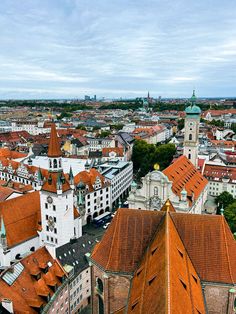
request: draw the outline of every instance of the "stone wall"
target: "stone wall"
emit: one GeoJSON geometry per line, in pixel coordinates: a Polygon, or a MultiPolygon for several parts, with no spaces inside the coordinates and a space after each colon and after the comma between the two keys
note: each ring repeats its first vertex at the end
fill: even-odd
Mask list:
{"type": "Polygon", "coordinates": [[[233,295],[230,291],[233,287],[231,286],[214,284],[206,283],[208,284],[204,284],[204,293],[208,311],[208,314],[234,314],[234,304],[235,292],[233,295]]]}

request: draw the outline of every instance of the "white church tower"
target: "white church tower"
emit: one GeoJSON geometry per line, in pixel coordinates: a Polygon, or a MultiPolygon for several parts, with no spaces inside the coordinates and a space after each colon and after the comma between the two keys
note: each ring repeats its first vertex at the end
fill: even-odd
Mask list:
{"type": "Polygon", "coordinates": [[[184,141],[184,149],[183,153],[193,164],[197,169],[198,157],[199,135],[199,126],[200,120],[201,110],[196,104],[196,100],[195,91],[193,91],[193,94],[190,100],[190,104],[185,110],[186,115],[185,120],[185,125],[184,130],[185,128],[184,141]]]}
{"type": "Polygon", "coordinates": [[[51,131],[48,153],[49,173],[47,179],[43,179],[40,168],[38,172],[38,184],[40,192],[41,220],[42,226],[42,230],[40,233],[41,243],[54,248],[58,247],[67,243],[73,238],[77,238],[81,236],[82,232],[81,221],[78,211],[74,206],[74,180],[72,172],[71,170],[68,179],[64,175],[62,168],[62,155],[57,135],[55,124],[52,124],[51,131]]]}

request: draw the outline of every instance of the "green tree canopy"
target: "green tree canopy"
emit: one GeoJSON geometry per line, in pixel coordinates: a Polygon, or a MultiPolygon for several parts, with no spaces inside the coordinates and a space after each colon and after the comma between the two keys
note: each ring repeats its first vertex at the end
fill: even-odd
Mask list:
{"type": "Polygon", "coordinates": [[[160,167],[160,170],[162,170],[168,166],[171,162],[176,151],[175,145],[171,144],[165,144],[157,146],[153,144],[148,144],[142,140],[136,140],[133,149],[132,159],[134,167],[134,172],[138,173],[138,177],[142,177],[146,175],[149,171],[153,170],[154,164],[158,163],[160,167]]]}
{"type": "Polygon", "coordinates": [[[233,197],[229,192],[225,191],[221,193],[221,194],[217,196],[215,200],[217,205],[218,205],[217,207],[217,211],[218,215],[220,213],[220,209],[223,207],[225,210],[226,208],[226,207],[234,202],[234,198],[233,197]]]}
{"type": "Polygon", "coordinates": [[[233,233],[235,233],[236,231],[236,201],[233,202],[233,203],[227,206],[224,212],[224,215],[227,221],[232,232],[233,233]]]}

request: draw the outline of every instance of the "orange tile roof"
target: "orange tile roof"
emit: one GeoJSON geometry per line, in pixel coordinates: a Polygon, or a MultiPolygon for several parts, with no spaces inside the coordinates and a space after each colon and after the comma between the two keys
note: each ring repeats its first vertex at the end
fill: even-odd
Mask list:
{"type": "Polygon", "coordinates": [[[48,153],[48,157],[60,157],[62,154],[59,143],[57,133],[55,124],[53,123],[51,127],[51,131],[49,144],[48,153]]]}
{"type": "Polygon", "coordinates": [[[197,200],[199,196],[202,192],[206,186],[208,182],[194,166],[189,160],[186,156],[182,155],[177,159],[169,166],[163,172],[169,179],[172,183],[172,191],[179,197],[181,196],[181,192],[184,188],[186,190],[190,205],[192,202],[192,197],[194,193],[194,200],[197,200]]]}
{"type": "Polygon", "coordinates": [[[151,244],[154,236],[158,231],[165,216],[170,215],[176,229],[191,260],[195,269],[201,280],[213,282],[232,283],[236,284],[236,242],[223,216],[188,214],[169,211],[151,211],[128,209],[119,209],[112,222],[101,240],[95,247],[92,253],[91,257],[94,262],[99,265],[105,270],[117,272],[131,273],[135,271],[142,260],[145,252],[151,244]]]}
{"type": "Polygon", "coordinates": [[[22,153],[15,151],[13,151],[8,148],[0,148],[0,157],[3,157],[13,159],[22,158],[27,156],[27,154],[22,153]]]}
{"type": "Polygon", "coordinates": [[[174,225],[168,211],[158,227],[155,237],[148,246],[142,260],[135,273],[133,278],[129,295],[128,308],[127,313],[137,314],[148,313],[156,313],[160,314],[171,313],[195,313],[196,309],[203,314],[205,313],[205,308],[200,280],[193,266],[182,241],[174,225]]]}
{"type": "Polygon", "coordinates": [[[0,214],[3,218],[6,230],[7,243],[8,247],[16,245],[38,235],[37,232],[40,221],[40,202],[39,191],[34,192],[23,195],[16,198],[10,199],[0,203],[0,214]]]}
{"type": "Polygon", "coordinates": [[[164,212],[159,212],[157,216],[151,211],[146,211],[127,209],[119,209],[107,231],[104,235],[102,241],[97,244],[92,254],[92,259],[94,260],[106,270],[126,272],[133,272],[137,266],[150,240],[155,235],[156,228],[165,214],[164,212]]]}
{"type": "Polygon", "coordinates": [[[65,192],[71,189],[70,185],[66,177],[63,173],[59,174],[56,172],[51,172],[53,173],[49,173],[47,179],[44,183],[42,187],[42,190],[54,193],[57,193],[57,185],[58,175],[64,176],[65,178],[64,183],[62,185],[62,192],[65,192]],[[51,177],[51,183],[50,181],[49,177],[50,179],[51,177]]]}
{"type": "Polygon", "coordinates": [[[107,183],[105,182],[105,178],[94,168],[93,168],[88,171],[82,171],[77,174],[74,178],[74,182],[76,186],[79,182],[83,182],[86,186],[87,184],[89,191],[90,192],[94,191],[94,187],[93,186],[95,182],[97,177],[99,177],[103,186],[104,186],[109,183],[107,183]]]}
{"type": "Polygon", "coordinates": [[[24,268],[23,270],[12,285],[8,285],[3,278],[4,274],[8,271],[8,269],[0,275],[0,298],[1,300],[5,298],[12,300],[13,302],[14,313],[38,313],[37,307],[38,308],[47,304],[45,297],[49,295],[52,297],[54,294],[53,288],[46,283],[46,278],[49,277],[59,286],[61,285],[61,281],[54,270],[60,268],[60,270],[66,277],[66,274],[60,266],[56,259],[55,261],[44,246],[33,253],[26,257],[20,261],[24,268]],[[42,262],[46,263],[50,262],[52,266],[47,268],[49,269],[46,274],[41,270],[38,265],[42,262]],[[41,276],[41,278],[37,280],[36,277],[31,275],[31,268],[37,269],[37,271],[41,276]]]}
{"type": "Polygon", "coordinates": [[[205,281],[229,283],[236,283],[236,241],[235,241],[227,223],[223,216],[219,215],[201,215],[193,214],[171,213],[171,216],[178,232],[201,279],[205,281]]]}
{"type": "Polygon", "coordinates": [[[115,152],[118,157],[123,157],[124,155],[124,151],[123,147],[105,147],[107,148],[103,148],[102,151],[102,156],[105,157],[109,157],[109,154],[113,152],[115,152]]]}

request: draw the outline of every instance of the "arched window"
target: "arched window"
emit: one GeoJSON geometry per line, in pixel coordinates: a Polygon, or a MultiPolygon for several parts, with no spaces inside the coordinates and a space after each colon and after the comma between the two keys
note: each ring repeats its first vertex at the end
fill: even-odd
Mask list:
{"type": "Polygon", "coordinates": [[[53,161],[53,167],[54,169],[57,168],[57,160],[55,158],[53,161]]]}
{"type": "Polygon", "coordinates": [[[189,140],[192,140],[192,134],[189,134],[189,140]]]}
{"type": "Polygon", "coordinates": [[[158,194],[158,188],[156,187],[154,187],[154,195],[157,196],[158,194]]]}
{"type": "Polygon", "coordinates": [[[101,279],[99,278],[97,278],[97,287],[99,291],[99,293],[103,293],[103,283],[101,279]]]}
{"type": "Polygon", "coordinates": [[[98,295],[98,314],[104,314],[104,305],[102,297],[98,295]]]}
{"type": "Polygon", "coordinates": [[[191,160],[191,154],[188,154],[188,159],[191,160]]]}
{"type": "Polygon", "coordinates": [[[30,250],[32,252],[36,251],[35,250],[35,247],[31,247],[30,250]]]}
{"type": "Polygon", "coordinates": [[[49,161],[49,167],[52,168],[52,162],[50,158],[49,161]]]}
{"type": "Polygon", "coordinates": [[[59,168],[61,168],[61,159],[59,159],[59,168]]]}

